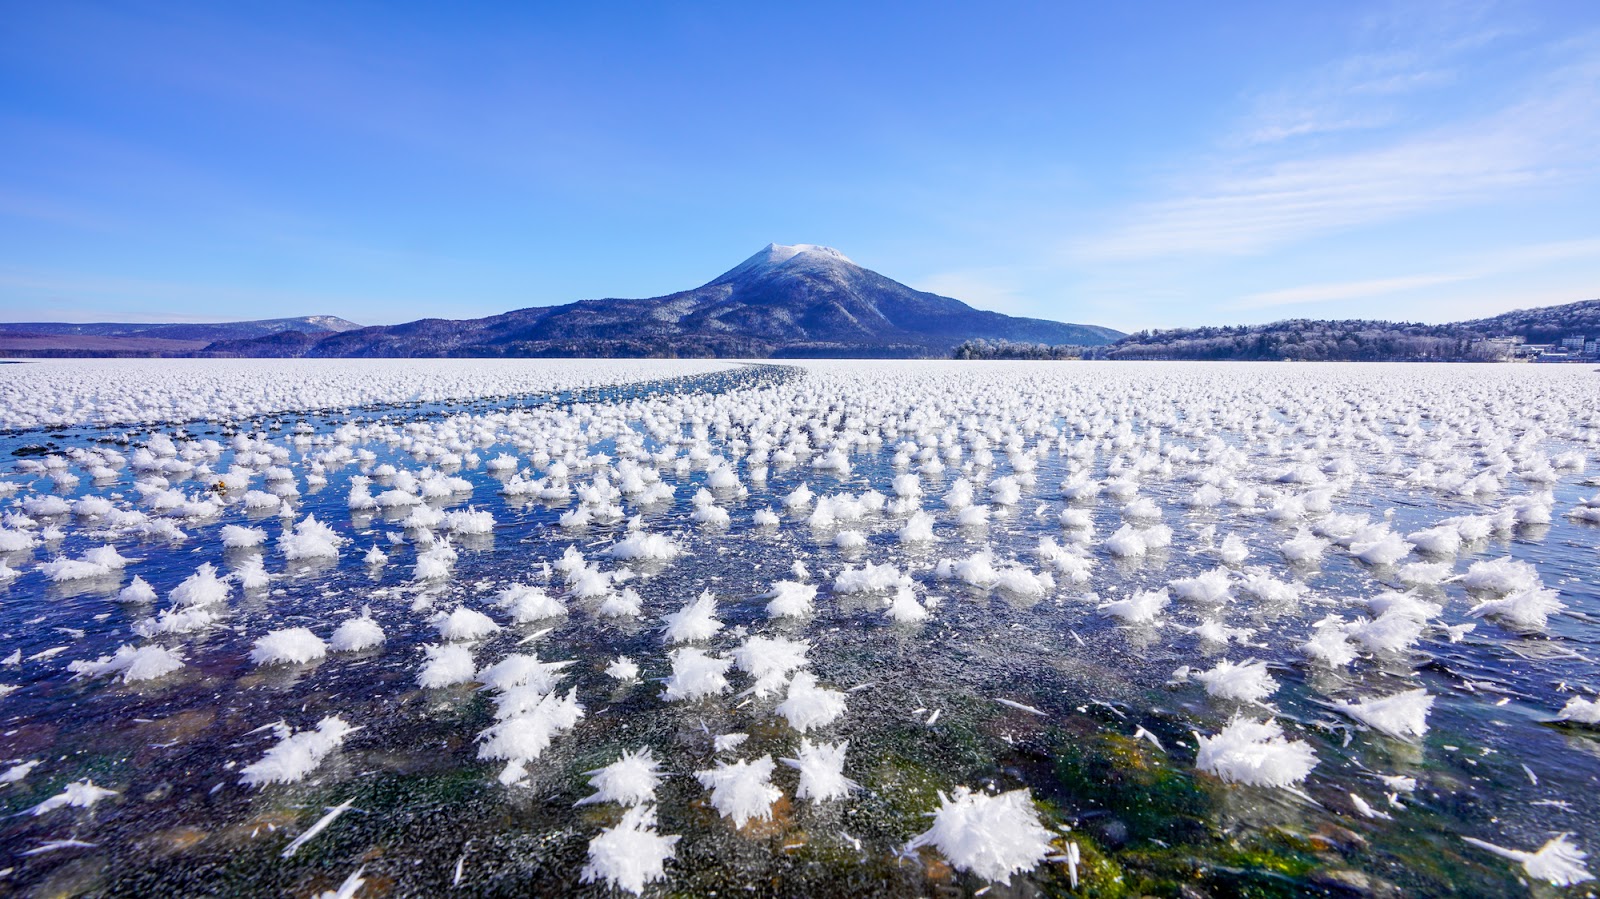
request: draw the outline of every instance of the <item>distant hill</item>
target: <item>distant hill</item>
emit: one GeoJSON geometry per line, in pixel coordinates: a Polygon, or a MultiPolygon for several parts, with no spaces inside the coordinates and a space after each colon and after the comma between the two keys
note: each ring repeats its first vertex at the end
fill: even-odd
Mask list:
{"type": "MultiPolygon", "coordinates": [[[[1155,330],[1135,333],[1104,349],[1104,358],[1129,360],[1148,359],[1284,361],[1463,361],[1475,358],[1474,346],[1483,344],[1483,336],[1456,326],[1357,320],[1316,320],[1296,319],[1266,324],[1155,330]]],[[[1477,351],[1484,361],[1494,361],[1501,353],[1481,345],[1477,351]]]]}
{"type": "Polygon", "coordinates": [[[1505,357],[1505,346],[1488,341],[1493,338],[1521,337],[1528,343],[1554,343],[1567,336],[1600,337],[1600,299],[1555,306],[1520,310],[1489,318],[1436,325],[1387,321],[1294,319],[1264,324],[1141,331],[1127,336],[1093,355],[1113,359],[1408,361],[1494,361],[1505,357]]]}
{"type": "Polygon", "coordinates": [[[214,342],[201,353],[210,356],[400,357],[456,356],[461,357],[599,356],[604,357],[943,357],[969,337],[1102,346],[1124,335],[1113,329],[1010,316],[976,309],[958,300],[913,289],[856,264],[836,250],[817,245],[771,245],[699,288],[654,298],[587,300],[563,305],[527,308],[479,319],[459,320],[433,319],[326,334],[286,333],[214,342]]]}
{"type": "Polygon", "coordinates": [[[1600,338],[1600,300],[1588,300],[1563,305],[1516,310],[1495,317],[1459,322],[1459,327],[1488,336],[1520,336],[1530,343],[1555,343],[1564,337],[1580,335],[1600,338]]]}
{"type": "Polygon", "coordinates": [[[333,316],[317,315],[303,317],[221,323],[76,323],[52,322],[0,323],[0,355],[27,356],[129,356],[182,355],[195,352],[219,340],[253,339],[276,334],[326,334],[360,328],[358,324],[333,316]]]}

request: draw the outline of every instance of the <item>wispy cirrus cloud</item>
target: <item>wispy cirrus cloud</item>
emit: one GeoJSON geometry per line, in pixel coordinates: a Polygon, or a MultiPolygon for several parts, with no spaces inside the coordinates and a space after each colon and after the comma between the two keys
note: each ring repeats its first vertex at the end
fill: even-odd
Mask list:
{"type": "Polygon", "coordinates": [[[1411,53],[1364,53],[1319,69],[1302,81],[1256,96],[1252,113],[1228,142],[1245,147],[1272,144],[1292,139],[1377,128],[1393,124],[1399,116],[1398,98],[1452,81],[1455,73],[1438,59],[1411,53]]]}
{"type": "Polygon", "coordinates": [[[1449,2],[1441,3],[1402,3],[1365,16],[1357,29],[1357,48],[1349,55],[1313,67],[1253,96],[1252,111],[1240,125],[1232,142],[1245,146],[1359,130],[1380,128],[1404,121],[1417,102],[1426,102],[1426,92],[1457,84],[1473,53],[1507,37],[1516,30],[1492,18],[1493,3],[1449,2]]]}
{"type": "Polygon", "coordinates": [[[1444,50],[1362,53],[1328,67],[1307,84],[1291,86],[1264,99],[1218,150],[1166,187],[1167,196],[1129,207],[1105,234],[1076,242],[1069,254],[1079,262],[1117,262],[1183,255],[1247,256],[1321,235],[1394,220],[1406,216],[1519,195],[1597,174],[1592,147],[1600,140],[1600,43],[1592,36],[1545,49],[1544,65],[1511,99],[1485,111],[1478,102],[1464,104],[1471,111],[1437,121],[1422,91],[1451,81],[1453,56],[1492,41],[1492,30],[1443,41],[1444,50]]]}
{"type": "Polygon", "coordinates": [[[1128,224],[1079,248],[1080,255],[1095,260],[1125,260],[1194,253],[1241,255],[1256,253],[1316,235],[1490,198],[1594,174],[1590,148],[1600,133],[1593,96],[1600,86],[1590,77],[1583,85],[1506,110],[1490,119],[1405,138],[1375,149],[1280,160],[1217,173],[1190,193],[1135,209],[1128,224]]]}
{"type": "Polygon", "coordinates": [[[984,268],[942,272],[917,279],[914,285],[917,289],[957,299],[982,309],[1013,314],[1025,314],[1029,305],[1017,284],[1015,271],[1004,268],[984,268]]]}
{"type": "Polygon", "coordinates": [[[1463,165],[1459,157],[1476,155],[1468,148],[1446,142],[1405,148],[1371,156],[1281,167],[1266,173],[1227,181],[1202,194],[1152,205],[1136,212],[1139,221],[1079,247],[1077,257],[1090,261],[1129,261],[1176,255],[1251,255],[1312,236],[1482,197],[1494,191],[1537,183],[1540,168],[1506,160],[1463,165]],[[1458,163],[1445,173],[1428,160],[1457,154],[1458,163]]]}
{"type": "MultiPolygon", "coordinates": [[[[1600,238],[1584,238],[1511,247],[1483,256],[1449,271],[1410,274],[1380,278],[1309,284],[1247,294],[1227,307],[1236,310],[1258,309],[1396,296],[1451,284],[1467,285],[1508,274],[1522,272],[1562,262],[1588,261],[1600,264],[1600,238]]],[[[1583,298],[1569,293],[1556,302],[1569,302],[1583,298]]]]}
{"type": "Polygon", "coordinates": [[[1231,308],[1240,309],[1252,309],[1366,298],[1388,295],[1422,288],[1468,280],[1473,276],[1465,274],[1425,274],[1399,277],[1306,285],[1252,294],[1240,298],[1231,308]]]}
{"type": "Polygon", "coordinates": [[[119,276],[0,267],[0,319],[11,321],[135,321],[168,322],[242,320],[293,315],[322,314],[344,307],[350,298],[293,290],[119,276]],[[209,304],[216,312],[149,314],[139,310],[167,306],[175,301],[209,304]],[[294,310],[262,316],[259,309],[294,310]]]}

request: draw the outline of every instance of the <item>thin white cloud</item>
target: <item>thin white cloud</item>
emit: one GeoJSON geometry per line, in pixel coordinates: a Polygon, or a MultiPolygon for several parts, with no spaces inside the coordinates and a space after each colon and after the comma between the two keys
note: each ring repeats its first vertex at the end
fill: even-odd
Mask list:
{"type": "Polygon", "coordinates": [[[1292,114],[1286,113],[1264,121],[1244,138],[1246,144],[1268,144],[1295,138],[1372,128],[1388,124],[1392,119],[1391,115],[1370,113],[1363,115],[1341,115],[1322,110],[1302,109],[1292,114]]]}
{"type": "Polygon", "coordinates": [[[1231,308],[1238,309],[1252,309],[1383,296],[1432,286],[1469,280],[1472,276],[1464,274],[1440,274],[1436,275],[1419,275],[1336,283],[1315,284],[1251,294],[1240,298],[1231,308]]]}
{"type": "Polygon", "coordinates": [[[1405,55],[1358,57],[1299,103],[1291,90],[1276,105],[1286,110],[1259,115],[1244,125],[1230,152],[1187,177],[1170,197],[1132,208],[1109,233],[1077,243],[1071,254],[1079,262],[1121,262],[1182,255],[1251,256],[1312,237],[1418,214],[1521,195],[1532,190],[1594,177],[1593,147],[1600,142],[1600,50],[1593,41],[1574,41],[1551,54],[1557,61],[1522,87],[1522,99],[1487,113],[1417,129],[1377,128],[1382,122],[1407,120],[1387,98],[1447,76],[1405,55]],[[1340,141],[1296,141],[1288,138],[1348,131],[1340,141]]]}
{"type": "Polygon", "coordinates": [[[1396,100],[1405,95],[1451,83],[1456,75],[1436,58],[1426,58],[1413,53],[1376,53],[1357,55],[1316,71],[1302,83],[1289,85],[1256,97],[1254,113],[1240,126],[1240,136],[1231,141],[1248,147],[1313,136],[1379,128],[1392,124],[1400,117],[1396,100]]]}
{"type": "Polygon", "coordinates": [[[1480,262],[1481,266],[1497,271],[1512,270],[1561,261],[1576,259],[1586,259],[1600,260],[1600,238],[1581,238],[1569,240],[1548,242],[1504,249],[1495,253],[1486,262],[1480,262]]]}
{"type": "Polygon", "coordinates": [[[1589,174],[1592,162],[1572,153],[1597,133],[1592,96],[1574,92],[1506,112],[1495,119],[1437,133],[1405,139],[1385,148],[1337,155],[1281,161],[1260,169],[1225,173],[1199,192],[1136,210],[1134,223],[1084,248],[1082,255],[1099,260],[1128,260],[1178,254],[1249,255],[1320,234],[1481,200],[1589,174]]]}
{"type": "MultiPolygon", "coordinates": [[[[1271,308],[1283,306],[1386,297],[1443,285],[1476,282],[1563,262],[1587,260],[1600,264],[1600,238],[1585,238],[1512,247],[1480,257],[1454,271],[1405,275],[1373,279],[1303,285],[1248,294],[1227,307],[1238,310],[1271,308]]],[[[1567,288],[1567,293],[1558,302],[1571,302],[1578,298],[1567,288]]]]}
{"type": "Polygon", "coordinates": [[[1600,290],[1595,289],[1593,280],[1585,278],[1577,281],[1557,279],[1551,283],[1532,286],[1520,286],[1512,291],[1500,286],[1471,289],[1445,297],[1409,304],[1405,318],[1436,323],[1454,322],[1490,317],[1514,310],[1547,307],[1600,298],[1600,290]]]}
{"type": "Polygon", "coordinates": [[[116,276],[0,268],[0,321],[155,321],[166,322],[248,320],[316,314],[337,314],[337,309],[348,304],[349,299],[294,291],[116,276]],[[219,311],[213,315],[177,313],[169,315],[117,310],[149,309],[172,305],[176,301],[190,306],[202,302],[219,311]],[[238,314],[238,310],[276,310],[269,314],[238,314]]]}
{"type": "Polygon", "coordinates": [[[292,315],[264,314],[251,319],[239,316],[184,314],[153,314],[110,309],[11,309],[0,305],[0,320],[13,323],[33,323],[40,322],[82,324],[91,323],[170,324],[209,323],[259,320],[265,318],[293,317],[292,315]]]}
{"type": "Polygon", "coordinates": [[[913,286],[917,289],[954,298],[980,309],[1015,314],[1038,314],[1020,294],[1011,276],[1001,269],[975,269],[939,273],[918,279],[913,286]]]}
{"type": "Polygon", "coordinates": [[[1359,49],[1350,55],[1316,67],[1254,97],[1252,114],[1239,126],[1240,135],[1233,142],[1248,146],[1313,136],[1384,127],[1407,119],[1403,104],[1413,100],[1413,111],[1430,98],[1414,96],[1456,83],[1473,52],[1509,36],[1513,31],[1488,20],[1489,5],[1400,3],[1381,14],[1367,17],[1357,29],[1359,49]]]}

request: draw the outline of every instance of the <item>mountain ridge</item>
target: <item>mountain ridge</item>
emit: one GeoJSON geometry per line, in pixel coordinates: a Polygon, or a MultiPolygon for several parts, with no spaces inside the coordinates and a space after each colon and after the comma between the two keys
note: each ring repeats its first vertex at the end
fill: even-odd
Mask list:
{"type": "Polygon", "coordinates": [[[956,299],[914,289],[862,267],[837,250],[814,244],[772,244],[697,288],[645,299],[610,298],[520,309],[476,319],[428,319],[321,335],[284,333],[213,343],[198,354],[210,356],[406,357],[639,356],[717,356],[735,358],[790,358],[808,356],[943,357],[962,341],[977,337],[1102,345],[1124,336],[1113,329],[1009,316],[974,308],[956,299]]]}
{"type": "Polygon", "coordinates": [[[32,322],[0,323],[0,355],[27,356],[173,356],[196,352],[220,340],[255,339],[285,333],[310,333],[325,334],[360,328],[359,324],[331,315],[306,316],[230,322],[158,322],[140,323],[118,322],[32,322]]]}

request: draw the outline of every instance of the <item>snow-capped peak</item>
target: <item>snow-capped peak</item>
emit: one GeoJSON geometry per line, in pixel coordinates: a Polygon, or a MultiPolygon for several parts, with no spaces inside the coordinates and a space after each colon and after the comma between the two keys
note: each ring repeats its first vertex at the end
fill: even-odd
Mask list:
{"type": "Polygon", "coordinates": [[[336,316],[328,315],[312,315],[305,318],[306,323],[332,331],[339,332],[358,329],[363,326],[336,316]]]}
{"type": "Polygon", "coordinates": [[[781,267],[786,268],[834,267],[840,264],[854,265],[853,261],[837,250],[829,247],[807,244],[783,245],[772,243],[721,276],[711,283],[722,283],[761,275],[781,267]]]}
{"type": "Polygon", "coordinates": [[[813,254],[831,258],[844,262],[853,262],[839,251],[830,247],[808,244],[784,245],[773,243],[767,246],[764,251],[769,262],[774,263],[784,262],[796,256],[804,254],[813,254]]]}

